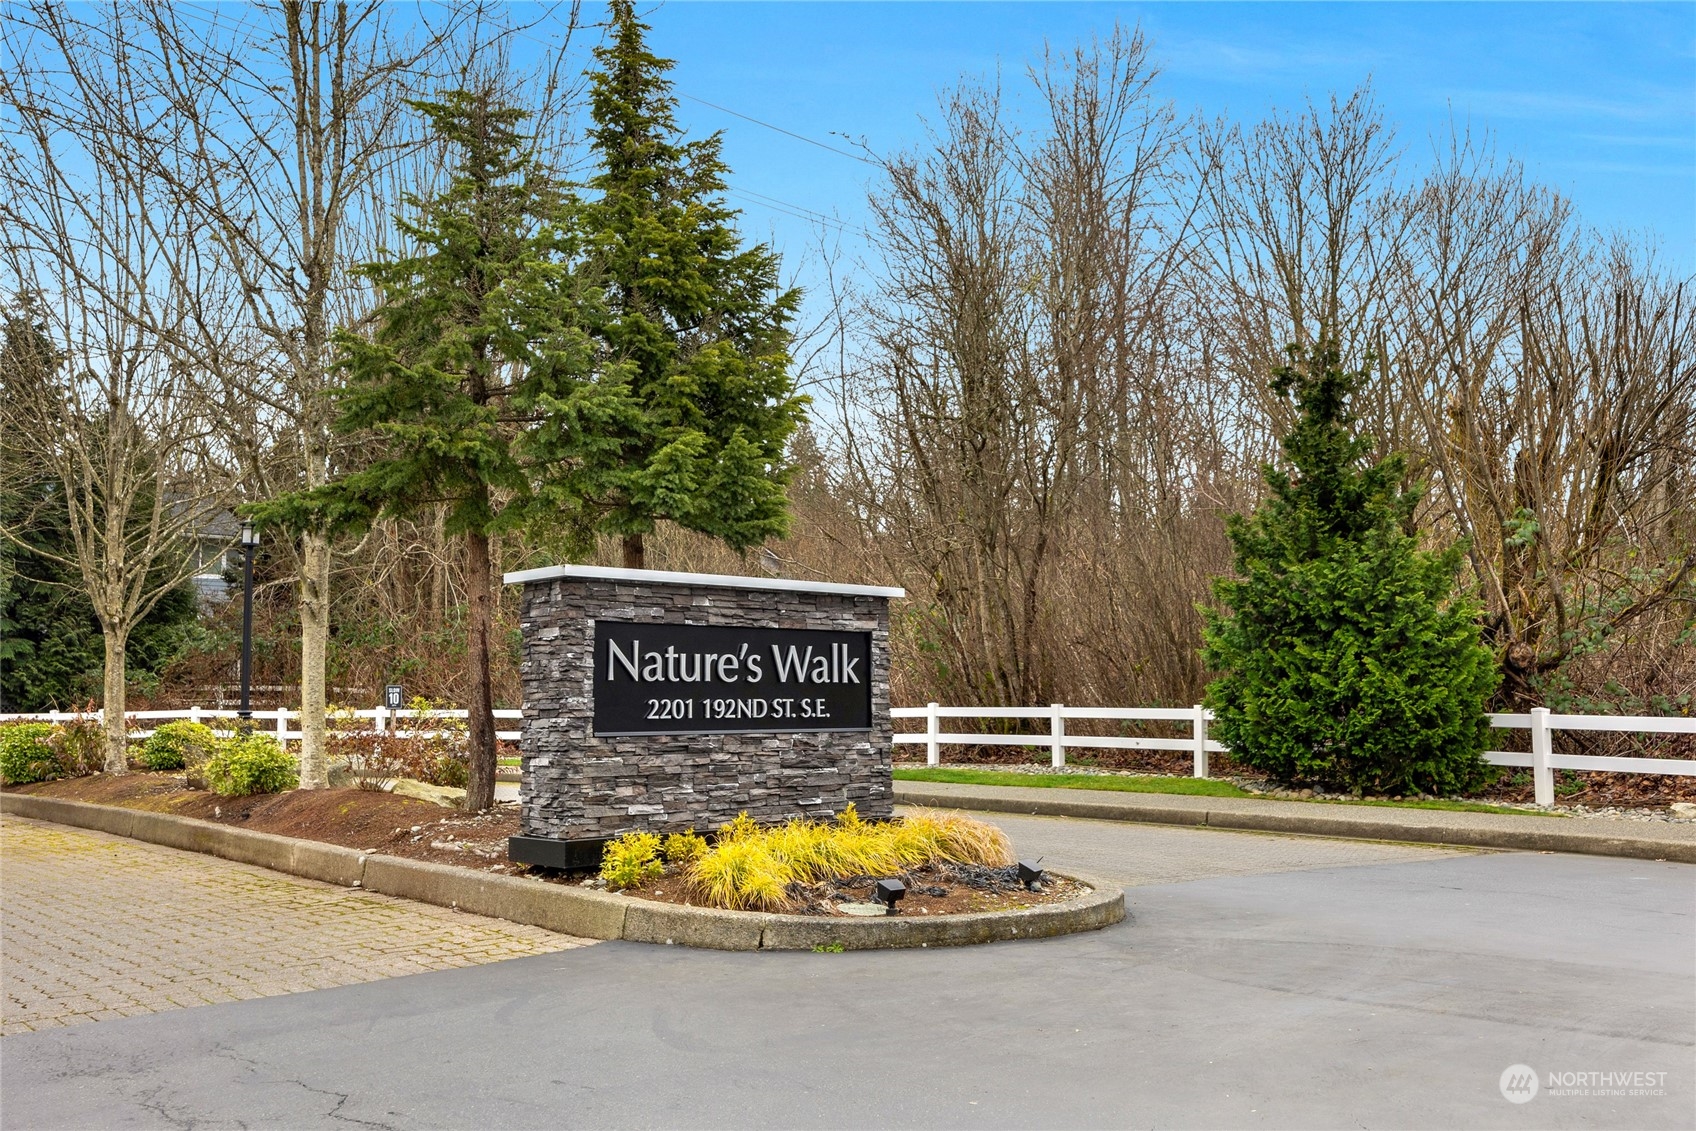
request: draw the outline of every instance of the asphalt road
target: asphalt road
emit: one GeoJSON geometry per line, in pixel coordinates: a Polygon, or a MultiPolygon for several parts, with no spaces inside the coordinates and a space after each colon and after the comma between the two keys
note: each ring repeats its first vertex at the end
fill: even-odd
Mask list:
{"type": "Polygon", "coordinates": [[[1242,876],[1336,867],[1434,860],[1456,854],[1457,849],[1321,837],[1229,832],[1193,827],[981,812],[970,815],[997,824],[1009,834],[1021,858],[1039,860],[1043,867],[1077,870],[1128,888],[1226,876],[1242,876]]]}
{"type": "MultiPolygon", "coordinates": [[[[118,1126],[217,1127],[1693,1127],[1696,1116],[1696,869],[1682,865],[1587,857],[1399,850],[1394,860],[1236,874],[1131,888],[1127,923],[1089,935],[952,950],[833,954],[719,953],[615,943],[467,968],[8,1037],[0,1045],[0,1121],[6,1128],[118,1126]],[[1638,1072],[1641,1095],[1541,1094],[1523,1105],[1507,1102],[1498,1085],[1513,1064],[1548,1073],[1638,1072]]],[[[1008,819],[1022,852],[1069,853],[1067,837],[1115,837],[1122,870],[1159,846],[1133,827],[1026,826],[1008,819]]],[[[1159,829],[1188,836],[1197,860],[1255,851],[1291,852],[1335,843],[1159,829]]]]}

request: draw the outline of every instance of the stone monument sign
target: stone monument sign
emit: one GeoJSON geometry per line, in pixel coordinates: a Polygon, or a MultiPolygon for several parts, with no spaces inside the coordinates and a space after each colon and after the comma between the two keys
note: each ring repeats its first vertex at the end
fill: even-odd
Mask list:
{"type": "Polygon", "coordinates": [[[904,595],[902,589],[751,577],[571,566],[508,573],[506,582],[522,585],[523,689],[521,833],[508,843],[514,861],[557,867],[593,866],[606,840],[629,831],[708,831],[744,812],[761,821],[830,816],[851,802],[868,818],[886,818],[892,810],[888,645],[888,599],[904,595]]]}

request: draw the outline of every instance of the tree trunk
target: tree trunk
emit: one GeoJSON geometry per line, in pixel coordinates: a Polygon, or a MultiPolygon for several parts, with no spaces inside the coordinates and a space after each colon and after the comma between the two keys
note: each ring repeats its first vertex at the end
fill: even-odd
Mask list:
{"type": "Polygon", "coordinates": [[[496,762],[496,744],[492,705],[489,642],[492,618],[492,591],[489,542],[487,535],[472,530],[466,536],[468,554],[467,585],[470,608],[469,625],[469,655],[471,667],[470,701],[468,705],[470,749],[466,810],[473,812],[485,811],[493,805],[496,762]]]}
{"type": "Polygon", "coordinates": [[[631,569],[645,569],[645,546],[643,534],[625,535],[622,541],[622,563],[624,568],[631,569]]]}
{"type": "Polygon", "coordinates": [[[331,550],[329,537],[317,532],[308,532],[302,536],[299,604],[302,652],[300,684],[300,708],[301,712],[300,789],[319,789],[328,787],[326,716],[326,653],[330,614],[330,582],[331,550]]]}
{"type": "Polygon", "coordinates": [[[119,631],[107,627],[103,638],[105,663],[104,670],[103,721],[106,744],[104,771],[109,774],[124,774],[128,770],[125,698],[127,630],[119,631]]]}

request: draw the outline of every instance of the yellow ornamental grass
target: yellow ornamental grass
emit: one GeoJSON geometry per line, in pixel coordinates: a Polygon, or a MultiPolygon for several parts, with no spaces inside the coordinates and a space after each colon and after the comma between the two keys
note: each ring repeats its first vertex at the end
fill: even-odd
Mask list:
{"type": "Polygon", "coordinates": [[[927,808],[914,808],[900,821],[903,827],[925,838],[930,846],[929,862],[948,862],[979,865],[987,867],[1007,867],[1016,861],[1010,841],[1002,830],[992,825],[965,817],[957,813],[927,808]]]}
{"type": "Polygon", "coordinates": [[[1015,861],[1011,846],[1002,830],[957,814],[927,809],[914,810],[906,817],[882,824],[863,821],[851,806],[833,825],[797,820],[764,830],[744,814],[721,828],[718,844],[686,865],[685,879],[692,894],[706,905],[734,909],[782,910],[792,906],[790,887],[863,876],[900,874],[925,864],[953,863],[1003,867],[1015,861]]]}
{"type": "Polygon", "coordinates": [[[710,906],[732,909],[776,911],[790,906],[787,891],[790,873],[786,865],[773,855],[761,838],[747,836],[732,840],[723,841],[691,866],[687,879],[691,893],[710,906]]]}

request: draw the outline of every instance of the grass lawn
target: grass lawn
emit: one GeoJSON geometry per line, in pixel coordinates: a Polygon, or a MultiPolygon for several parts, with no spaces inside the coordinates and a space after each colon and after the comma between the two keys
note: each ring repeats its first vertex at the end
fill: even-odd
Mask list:
{"type": "Polygon", "coordinates": [[[893,776],[899,780],[922,781],[977,785],[1078,789],[1220,797],[1248,797],[1252,795],[1227,782],[1217,780],[1150,775],[1033,774],[1001,771],[935,767],[896,767],[893,776]]]}
{"type": "Polygon", "coordinates": [[[1496,805],[1482,802],[1441,800],[1388,800],[1366,799],[1332,800],[1331,799],[1301,799],[1326,804],[1357,805],[1488,813],[1503,813],[1522,816],[1568,817],[1569,814],[1496,805]]]}
{"type": "MultiPolygon", "coordinates": [[[[895,767],[894,777],[900,780],[995,786],[1020,786],[1030,788],[1057,788],[1179,795],[1245,798],[1256,796],[1228,782],[1216,780],[1152,775],[1121,775],[1049,774],[941,767],[895,767]]],[[[1335,800],[1314,798],[1301,800],[1320,804],[1357,805],[1522,815],[1563,816],[1567,814],[1538,812],[1467,801],[1431,800],[1335,800]]]]}

